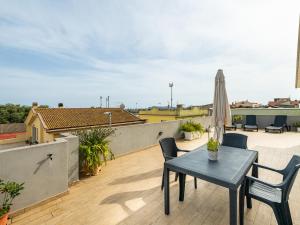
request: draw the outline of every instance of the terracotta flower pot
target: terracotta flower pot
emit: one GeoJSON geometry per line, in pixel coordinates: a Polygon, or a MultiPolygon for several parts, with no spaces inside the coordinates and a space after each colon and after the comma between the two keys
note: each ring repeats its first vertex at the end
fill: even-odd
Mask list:
{"type": "Polygon", "coordinates": [[[0,225],[7,225],[8,217],[8,213],[4,214],[0,219],[0,225]]]}
{"type": "Polygon", "coordinates": [[[98,175],[101,170],[101,166],[97,167],[93,169],[91,174],[93,175],[91,176],[95,176],[98,175]]]}

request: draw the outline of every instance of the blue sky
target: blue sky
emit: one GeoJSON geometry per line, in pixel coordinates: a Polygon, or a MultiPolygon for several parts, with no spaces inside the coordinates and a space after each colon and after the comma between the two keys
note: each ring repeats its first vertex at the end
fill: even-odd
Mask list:
{"type": "Polygon", "coordinates": [[[0,104],[9,102],[23,104],[30,104],[34,101],[52,106],[62,101],[67,107],[86,107],[99,105],[99,96],[111,96],[111,105],[116,106],[122,102],[128,107],[159,105],[167,105],[170,97],[169,81],[174,81],[174,103],[182,103],[186,105],[198,105],[212,102],[214,77],[219,68],[223,68],[226,79],[229,101],[248,99],[265,103],[275,97],[290,97],[300,99],[300,90],[294,89],[296,64],[297,37],[300,8],[300,0],[275,1],[263,0],[242,1],[234,0],[213,1],[209,0],[166,0],[88,1],[29,1],[0,0],[0,104]]]}

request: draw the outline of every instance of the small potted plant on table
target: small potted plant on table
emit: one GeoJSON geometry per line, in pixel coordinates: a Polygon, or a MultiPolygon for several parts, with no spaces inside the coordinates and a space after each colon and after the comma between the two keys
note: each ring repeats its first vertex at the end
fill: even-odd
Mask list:
{"type": "Polygon", "coordinates": [[[296,127],[297,132],[300,132],[300,122],[296,122],[292,125],[295,127],[296,127]]]}
{"type": "Polygon", "coordinates": [[[8,220],[8,214],[12,205],[12,203],[13,199],[19,195],[20,195],[21,190],[25,189],[24,188],[24,183],[19,184],[15,182],[4,182],[4,181],[0,179],[0,196],[2,200],[2,205],[0,205],[0,225],[6,225],[8,220]],[[3,194],[3,198],[2,196],[3,194]]]}
{"type": "Polygon", "coordinates": [[[212,138],[210,138],[207,145],[208,156],[209,160],[215,161],[218,160],[218,150],[219,144],[218,140],[216,140],[212,138]]]}
{"type": "Polygon", "coordinates": [[[205,131],[203,127],[200,123],[196,123],[192,121],[188,121],[180,126],[180,131],[183,131],[184,133],[185,140],[191,140],[196,139],[201,137],[201,136],[204,132],[205,131]]]}

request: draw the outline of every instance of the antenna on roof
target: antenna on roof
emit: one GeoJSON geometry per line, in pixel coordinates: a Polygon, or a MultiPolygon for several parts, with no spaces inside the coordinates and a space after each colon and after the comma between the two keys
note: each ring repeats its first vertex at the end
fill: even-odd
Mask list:
{"type": "Polygon", "coordinates": [[[102,108],[102,96],[100,96],[100,108],[102,108]]]}

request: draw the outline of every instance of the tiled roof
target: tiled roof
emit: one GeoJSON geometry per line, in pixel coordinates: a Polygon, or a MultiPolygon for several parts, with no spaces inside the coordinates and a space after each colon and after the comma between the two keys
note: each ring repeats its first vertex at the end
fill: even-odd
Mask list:
{"type": "Polygon", "coordinates": [[[80,128],[89,127],[108,125],[109,121],[108,115],[104,115],[105,112],[112,112],[112,125],[119,125],[140,123],[144,123],[144,121],[132,114],[122,109],[118,108],[37,108],[32,111],[37,114],[41,119],[43,124],[48,131],[55,130],[64,130],[80,128]]]}

